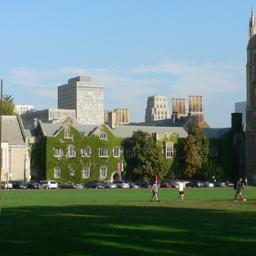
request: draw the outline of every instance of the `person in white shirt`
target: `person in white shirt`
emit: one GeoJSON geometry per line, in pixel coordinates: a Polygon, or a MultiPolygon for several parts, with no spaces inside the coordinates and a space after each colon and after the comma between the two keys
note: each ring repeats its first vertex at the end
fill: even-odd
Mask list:
{"type": "Polygon", "coordinates": [[[159,202],[158,195],[158,184],[156,183],[158,183],[156,180],[151,189],[152,194],[151,201],[155,200],[154,199],[158,202],[159,202]]]}
{"type": "Polygon", "coordinates": [[[182,182],[178,182],[178,187],[179,195],[179,199],[182,201],[184,201],[184,183],[182,182]]]}

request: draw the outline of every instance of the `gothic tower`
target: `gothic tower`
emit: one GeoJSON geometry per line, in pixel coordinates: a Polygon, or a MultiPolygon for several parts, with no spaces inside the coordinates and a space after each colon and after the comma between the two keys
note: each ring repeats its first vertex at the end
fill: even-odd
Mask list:
{"type": "Polygon", "coordinates": [[[247,95],[246,118],[245,141],[246,168],[245,173],[245,177],[248,177],[248,181],[252,182],[252,183],[256,184],[256,21],[254,13],[254,9],[252,11],[249,23],[249,40],[247,48],[247,63],[246,67],[247,83],[247,95]]]}

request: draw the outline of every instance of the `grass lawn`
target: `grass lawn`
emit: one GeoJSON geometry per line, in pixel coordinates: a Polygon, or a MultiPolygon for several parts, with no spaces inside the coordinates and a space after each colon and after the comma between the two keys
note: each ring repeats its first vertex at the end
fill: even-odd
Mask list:
{"type": "Polygon", "coordinates": [[[187,189],[184,203],[177,200],[177,189],[161,189],[159,193],[160,203],[150,202],[150,193],[148,189],[124,190],[41,190],[1,191],[2,214],[0,218],[0,256],[14,256],[45,255],[75,256],[90,255],[100,256],[125,255],[182,255],[186,256],[199,255],[256,255],[256,188],[248,188],[244,192],[249,201],[245,202],[233,202],[234,192],[232,188],[215,189],[187,189]]]}

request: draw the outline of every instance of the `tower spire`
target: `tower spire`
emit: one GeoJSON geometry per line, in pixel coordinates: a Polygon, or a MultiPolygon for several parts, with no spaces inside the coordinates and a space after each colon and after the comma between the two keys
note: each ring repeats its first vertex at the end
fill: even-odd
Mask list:
{"type": "Polygon", "coordinates": [[[249,36],[250,38],[256,34],[256,23],[254,11],[254,9],[252,6],[251,11],[251,15],[249,23],[249,36]]]}

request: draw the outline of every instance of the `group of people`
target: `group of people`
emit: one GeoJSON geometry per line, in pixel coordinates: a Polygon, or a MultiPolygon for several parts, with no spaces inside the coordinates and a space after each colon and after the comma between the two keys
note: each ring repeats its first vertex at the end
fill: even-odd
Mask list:
{"type": "MultiPolygon", "coordinates": [[[[247,186],[247,180],[246,178],[244,182],[242,178],[239,178],[237,182],[234,183],[234,188],[236,192],[235,191],[235,196],[234,200],[237,201],[238,198],[238,196],[241,201],[245,201],[247,200],[242,193],[242,189],[246,186],[247,186]]],[[[155,182],[151,188],[152,198],[151,196],[151,201],[155,201],[159,202],[158,193],[159,189],[158,188],[158,182],[156,179],[155,182]]],[[[179,192],[178,198],[179,200],[184,201],[184,183],[180,181],[181,182],[177,182],[178,186],[178,194],[179,192]]]]}
{"type": "MultiPolygon", "coordinates": [[[[152,201],[156,200],[155,201],[159,202],[158,195],[158,183],[157,179],[151,188],[152,195],[151,200],[152,201]]],[[[182,182],[178,182],[178,190],[179,194],[178,198],[182,201],[184,201],[184,183],[182,182]]]]}

